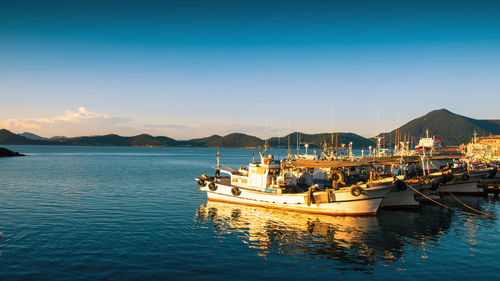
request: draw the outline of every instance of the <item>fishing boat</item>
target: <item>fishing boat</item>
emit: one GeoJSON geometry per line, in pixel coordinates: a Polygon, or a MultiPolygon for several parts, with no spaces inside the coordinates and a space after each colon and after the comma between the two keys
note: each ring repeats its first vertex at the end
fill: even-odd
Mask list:
{"type": "Polygon", "coordinates": [[[215,175],[211,177],[204,175],[196,179],[201,191],[207,192],[207,200],[212,201],[217,201],[257,206],[293,211],[332,215],[372,215],[376,213],[381,203],[394,184],[393,178],[374,179],[364,182],[348,183],[344,181],[338,168],[349,168],[368,164],[359,162],[329,161],[299,159],[287,161],[283,160],[279,161],[275,160],[272,155],[265,156],[260,152],[260,162],[256,163],[254,161],[247,166],[236,169],[220,166],[218,157],[215,175]],[[320,168],[328,165],[331,171],[332,185],[324,185],[314,184],[313,173],[314,168],[313,164],[320,168]],[[220,176],[221,173],[228,176],[220,176]]]}
{"type": "Polygon", "coordinates": [[[496,172],[496,168],[492,167],[475,167],[473,168],[469,167],[468,169],[460,173],[454,173],[449,181],[441,181],[438,190],[438,192],[443,194],[450,193],[462,195],[484,195],[484,190],[482,186],[478,184],[484,179],[490,177],[495,176],[496,172]]]}

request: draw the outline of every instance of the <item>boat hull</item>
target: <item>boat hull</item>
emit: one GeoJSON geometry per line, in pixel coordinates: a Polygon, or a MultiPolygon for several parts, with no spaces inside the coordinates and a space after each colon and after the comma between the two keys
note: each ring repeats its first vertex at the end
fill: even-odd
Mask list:
{"type": "Polygon", "coordinates": [[[415,200],[415,191],[407,186],[405,190],[398,190],[394,188],[389,192],[381,203],[380,207],[385,208],[415,208],[419,206],[419,202],[415,200]]]}
{"type": "Polygon", "coordinates": [[[484,191],[483,188],[479,187],[478,186],[479,181],[463,181],[463,182],[448,184],[443,185],[439,186],[438,191],[439,193],[448,194],[446,193],[451,193],[459,195],[475,195],[480,196],[484,195],[484,191]]]}
{"type": "Polygon", "coordinates": [[[301,212],[331,215],[375,215],[383,199],[390,190],[390,186],[373,189],[364,189],[363,193],[357,196],[353,196],[350,189],[336,191],[332,191],[330,201],[325,201],[326,196],[326,192],[318,192],[314,194],[315,200],[307,205],[307,193],[285,194],[273,194],[240,188],[239,189],[240,194],[235,196],[231,191],[234,187],[217,183],[217,190],[211,190],[206,186],[199,188],[207,193],[207,200],[214,201],[241,204],[255,206],[301,212]]]}

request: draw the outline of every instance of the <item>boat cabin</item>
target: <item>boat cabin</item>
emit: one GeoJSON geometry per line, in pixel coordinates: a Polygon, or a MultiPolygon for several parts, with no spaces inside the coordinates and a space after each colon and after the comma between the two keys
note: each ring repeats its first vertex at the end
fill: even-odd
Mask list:
{"type": "Polygon", "coordinates": [[[231,185],[244,188],[249,188],[263,191],[267,189],[270,185],[276,185],[276,179],[280,172],[280,163],[273,158],[271,154],[267,157],[261,157],[261,163],[251,163],[246,167],[242,167],[236,172],[231,173],[231,185]]]}

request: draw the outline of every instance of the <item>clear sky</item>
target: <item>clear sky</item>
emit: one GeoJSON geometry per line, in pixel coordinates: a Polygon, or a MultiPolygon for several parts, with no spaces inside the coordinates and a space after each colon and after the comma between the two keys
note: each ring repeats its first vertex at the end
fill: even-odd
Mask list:
{"type": "Polygon", "coordinates": [[[356,1],[215,1],[16,1],[1,0],[0,7],[0,126],[18,133],[27,131],[49,137],[55,135],[73,136],[112,133],[127,135],[146,133],[182,139],[234,132],[242,132],[262,137],[287,134],[287,130],[314,133],[331,131],[333,110],[334,131],[353,132],[368,137],[394,128],[435,109],[446,108],[456,113],[479,119],[500,119],[500,1],[356,1]]]}

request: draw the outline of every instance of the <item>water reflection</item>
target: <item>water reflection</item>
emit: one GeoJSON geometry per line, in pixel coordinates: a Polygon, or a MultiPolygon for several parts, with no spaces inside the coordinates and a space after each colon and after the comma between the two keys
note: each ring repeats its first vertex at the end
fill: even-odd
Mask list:
{"type": "Polygon", "coordinates": [[[196,217],[198,226],[212,228],[217,238],[229,235],[236,236],[251,248],[257,249],[259,255],[265,256],[271,253],[282,253],[297,257],[305,257],[313,259],[332,259],[344,263],[350,267],[362,266],[361,270],[381,262],[390,263],[403,258],[405,247],[409,246],[422,250],[422,259],[426,256],[425,251],[427,243],[439,240],[449,227],[453,216],[452,212],[440,209],[424,210],[413,212],[386,212],[382,211],[378,216],[366,217],[340,217],[286,212],[270,209],[209,201],[199,207],[196,217]]]}

